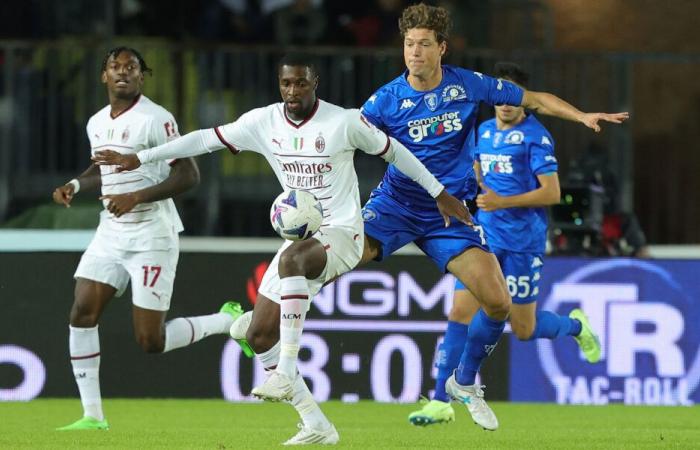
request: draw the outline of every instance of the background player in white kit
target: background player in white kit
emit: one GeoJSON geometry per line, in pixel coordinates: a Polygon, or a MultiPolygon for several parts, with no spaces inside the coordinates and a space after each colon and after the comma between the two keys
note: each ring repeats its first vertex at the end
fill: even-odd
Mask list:
{"type": "Polygon", "coordinates": [[[97,152],[93,159],[100,164],[118,164],[121,170],[131,170],[152,161],[191,156],[226,148],[235,154],[243,150],[252,150],[265,156],[285,190],[302,189],[313,193],[324,205],[324,220],[320,231],[308,240],[284,243],[263,277],[247,338],[266,369],[274,369],[264,384],[255,388],[253,394],[265,400],[290,400],[303,420],[300,432],[285,443],[290,445],[319,443],[334,444],[339,438],[335,429],[319,409],[296,367],[300,338],[306,313],[311,300],[325,283],[354,268],[361,259],[364,242],[358,184],[353,162],[355,148],[382,157],[417,182],[435,198],[447,224],[451,215],[466,223],[471,220],[467,210],[459,200],[447,193],[433,175],[402,145],[368,123],[357,110],[347,110],[316,98],[317,72],[309,57],[302,55],[289,55],[280,62],[278,69],[279,86],[283,102],[250,111],[234,122],[220,127],[191,133],[166,145],[132,154],[104,151],[97,152]]]}
{"type": "MultiPolygon", "coordinates": [[[[104,207],[96,234],[80,261],[75,274],[76,281],[74,302],[70,316],[70,357],[84,410],[84,417],[60,430],[108,429],[108,424],[103,414],[99,381],[100,348],[97,323],[108,302],[114,297],[122,294],[131,280],[135,338],[147,353],[160,353],[188,345],[209,335],[227,333],[233,319],[242,313],[240,305],[228,302],[219,313],[206,316],[176,319],[163,323],[169,308],[179,251],[178,236],[183,227],[171,197],[194,187],[199,181],[198,167],[191,158],[145,164],[137,171],[124,173],[116,172],[113,167],[93,165],[77,178],[56,189],[53,194],[54,201],[69,207],[73,197],[81,189],[101,187],[104,207]]],[[[87,132],[93,152],[102,148],[117,148],[128,153],[162,144],[178,137],[177,124],[170,113],[141,94],[145,73],[151,72],[140,54],[134,49],[119,47],[108,52],[103,62],[102,81],[107,87],[110,104],[91,117],[87,125],[87,132]]]]}

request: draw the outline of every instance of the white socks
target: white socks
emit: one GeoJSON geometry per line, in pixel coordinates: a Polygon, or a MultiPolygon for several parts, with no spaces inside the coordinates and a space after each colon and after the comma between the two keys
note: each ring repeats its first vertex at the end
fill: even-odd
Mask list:
{"type": "Polygon", "coordinates": [[[280,325],[280,358],[277,370],[292,379],[296,378],[296,365],[299,349],[299,344],[305,318],[310,303],[308,286],[306,278],[302,276],[281,278],[280,325]]]}
{"type": "MultiPolygon", "coordinates": [[[[293,397],[291,403],[305,424],[317,430],[326,430],[331,424],[323,413],[318,405],[315,401],[302,376],[297,372],[293,380],[293,397]]],[[[267,371],[273,370],[279,364],[280,350],[280,342],[277,342],[272,348],[265,352],[256,355],[264,367],[267,371]]]]}
{"type": "Polygon", "coordinates": [[[178,318],[168,321],[165,325],[165,344],[163,353],[189,345],[213,334],[228,334],[230,326],[233,324],[233,318],[228,313],[216,313],[211,315],[183,318],[178,318]]]}
{"type": "Polygon", "coordinates": [[[84,416],[88,416],[98,420],[104,420],[99,380],[100,350],[98,327],[88,328],[76,328],[69,325],[69,350],[74,374],[79,391],[84,411],[84,416]]]}

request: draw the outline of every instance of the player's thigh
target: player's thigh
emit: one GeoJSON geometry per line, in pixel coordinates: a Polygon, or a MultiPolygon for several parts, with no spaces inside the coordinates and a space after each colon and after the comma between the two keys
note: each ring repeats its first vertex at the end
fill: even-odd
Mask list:
{"type": "Polygon", "coordinates": [[[373,191],[372,195],[363,208],[362,213],[365,236],[371,239],[365,239],[366,251],[363,251],[363,257],[360,264],[375,260],[380,261],[386,259],[394,252],[423,235],[424,228],[421,219],[405,206],[389,196],[381,192],[373,191]]]}
{"type": "Polygon", "coordinates": [[[480,307],[479,303],[475,296],[462,284],[457,279],[453,300],[453,304],[448,316],[449,320],[465,324],[469,324],[480,307]]]}
{"type": "Polygon", "coordinates": [[[98,322],[105,308],[109,302],[117,292],[116,288],[110,285],[89,279],[77,277],[74,292],[74,301],[71,309],[70,318],[70,324],[75,327],[86,328],[94,327],[98,322]]]}
{"type": "Polygon", "coordinates": [[[511,324],[514,334],[520,339],[529,339],[534,331],[536,324],[536,302],[539,291],[539,282],[541,275],[541,269],[543,265],[543,255],[539,253],[533,253],[511,252],[500,249],[494,249],[503,271],[509,293],[512,299],[511,314],[511,324]]]}
{"type": "MultiPolygon", "coordinates": [[[[320,243],[326,254],[326,262],[322,271],[314,278],[307,278],[310,298],[314,297],[325,284],[357,266],[362,255],[364,240],[361,231],[349,228],[328,227],[313,236],[320,243]]],[[[280,303],[281,279],[279,271],[280,259],[287,249],[292,245],[292,241],[286,241],[274,257],[262,278],[258,293],[276,303],[280,303]]]]}
{"type": "Polygon", "coordinates": [[[444,227],[444,220],[437,212],[424,221],[425,233],[415,241],[418,246],[426,255],[432,259],[441,271],[447,272],[448,263],[472,248],[478,248],[486,252],[490,252],[481,226],[469,226],[457,221],[452,221],[448,227],[444,227]]]}
{"type": "Polygon", "coordinates": [[[164,250],[157,250],[130,252],[125,256],[125,266],[130,275],[132,292],[132,304],[143,309],[158,311],[169,311],[179,256],[179,250],[175,242],[171,248],[164,250]]]}
{"type": "Polygon", "coordinates": [[[96,324],[108,302],[115,296],[120,296],[128,285],[129,275],[122,263],[120,252],[112,246],[110,240],[103,237],[98,232],[82,256],[74,275],[76,281],[74,293],[74,302],[71,312],[70,321],[73,326],[90,327],[96,324]]]}
{"type": "Polygon", "coordinates": [[[327,261],[326,249],[322,243],[314,237],[312,238],[294,242],[285,249],[280,255],[278,266],[278,272],[282,278],[297,275],[303,275],[307,278],[311,279],[318,278],[325,268],[327,261]]]}
{"type": "Polygon", "coordinates": [[[471,247],[449,261],[446,268],[468,287],[488,315],[504,320],[507,316],[511,302],[501,270],[495,255],[478,247],[471,247]]]}

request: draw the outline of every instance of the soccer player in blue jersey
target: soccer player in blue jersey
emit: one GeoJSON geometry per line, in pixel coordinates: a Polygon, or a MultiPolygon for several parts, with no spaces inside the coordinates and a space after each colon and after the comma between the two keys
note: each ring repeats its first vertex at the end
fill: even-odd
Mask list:
{"type": "MultiPolygon", "coordinates": [[[[368,120],[408,147],[442,183],[451,194],[462,199],[474,199],[477,183],[468,153],[475,140],[477,110],[481,102],[525,107],[534,111],[582,123],[598,132],[600,120],[616,123],[624,121],[629,114],[584,113],[554,95],[524,90],[512,83],[461,68],[441,64],[441,58],[445,54],[450,23],[449,14],[442,8],[418,4],[405,9],[398,24],[404,40],[404,55],[407,71],[375,92],[363,106],[363,113],[368,120]]],[[[384,259],[406,244],[414,241],[442,270],[451,272],[468,287],[481,306],[470,323],[459,369],[447,380],[446,389],[450,396],[465,404],[475,422],[486,429],[495,430],[498,426],[497,418],[483,399],[483,389],[474,381],[481,362],[492,351],[501,335],[510,310],[511,299],[497,259],[489,250],[482,227],[475,223],[470,227],[457,221],[447,225],[427,195],[418,186],[390,165],[382,182],[373,192],[363,211],[366,239],[362,262],[384,259]]]]}
{"type": "MultiPolygon", "coordinates": [[[[478,133],[478,143],[473,154],[474,168],[482,190],[476,201],[478,208],[477,219],[488,237],[489,245],[500,263],[512,301],[510,319],[513,332],[521,341],[541,338],[554,339],[564,336],[573,336],[589,362],[597,362],[600,357],[600,345],[583,312],[577,308],[566,317],[547,311],[536,311],[537,293],[546,241],[547,221],[545,206],[559,203],[560,197],[557,160],[554,154],[554,141],[542,124],[522,107],[502,105],[495,107],[496,117],[481,124],[478,133]]],[[[437,364],[438,372],[433,399],[419,410],[409,414],[409,421],[417,426],[454,421],[454,412],[445,389],[446,381],[458,366],[466,340],[469,323],[479,308],[478,301],[462,282],[456,281],[453,307],[449,315],[448,330],[438,352],[437,364]]],[[[513,82],[523,88],[527,85],[528,75],[513,63],[498,63],[494,71],[496,77],[513,82]]]]}

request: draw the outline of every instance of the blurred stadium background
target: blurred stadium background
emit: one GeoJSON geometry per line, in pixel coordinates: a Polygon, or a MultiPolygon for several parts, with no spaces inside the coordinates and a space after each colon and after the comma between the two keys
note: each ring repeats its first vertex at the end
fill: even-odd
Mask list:
{"type": "MultiPolygon", "coordinates": [[[[552,208],[551,253],[543,274],[540,304],[565,312],[580,303],[595,311],[606,351],[604,363],[586,367],[570,343],[520,343],[508,335],[482,372],[490,399],[581,404],[689,405],[700,400],[700,336],[695,327],[700,309],[700,199],[700,126],[700,45],[694,20],[700,13],[700,3],[690,0],[600,0],[458,0],[437,2],[451,10],[455,25],[446,62],[489,73],[497,60],[517,61],[532,74],[531,89],[551,91],[587,111],[631,111],[631,121],[595,134],[576,124],[542,119],[555,138],[563,189],[562,204],[552,208]]],[[[404,70],[396,21],[407,1],[388,0],[341,2],[326,0],[7,0],[0,3],[0,305],[0,400],[29,400],[39,397],[75,397],[76,413],[79,403],[67,355],[67,316],[72,300],[72,272],[99,219],[97,194],[80,194],[70,210],[51,204],[51,191],[90,165],[85,126],[88,118],[108,102],[99,78],[102,59],[108,49],[121,44],[139,49],[155,73],[146,79],[144,93],[174,113],[181,133],[229,122],[247,110],[278,101],[275,64],[287,48],[310,47],[320,61],[320,98],[348,107],[359,107],[372,92],[404,70]]],[[[451,282],[409,248],[386,264],[347,275],[323,291],[311,313],[302,364],[317,399],[415,401],[433,385],[432,360],[451,297],[451,282]]],[[[208,312],[228,298],[241,298],[248,308],[262,271],[278,246],[268,222],[269,203],[281,189],[262,157],[221,153],[200,157],[201,185],[177,200],[186,228],[171,315],[208,312]]],[[[103,394],[107,397],[176,397],[244,400],[262,372],[222,339],[156,358],[141,354],[132,341],[128,301],[114,301],[101,324],[103,394]]],[[[363,202],[382,176],[384,164],[358,154],[356,160],[363,202]]]]}

